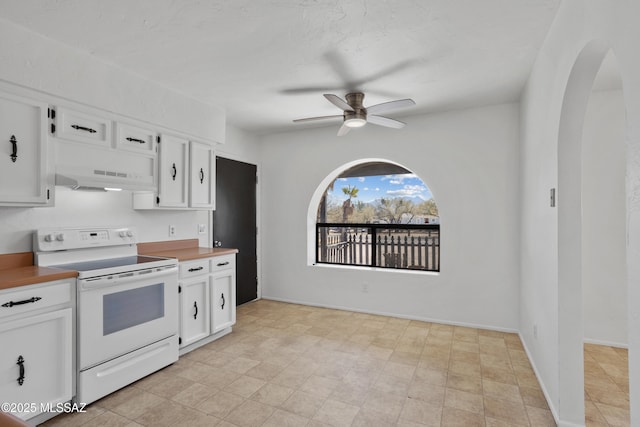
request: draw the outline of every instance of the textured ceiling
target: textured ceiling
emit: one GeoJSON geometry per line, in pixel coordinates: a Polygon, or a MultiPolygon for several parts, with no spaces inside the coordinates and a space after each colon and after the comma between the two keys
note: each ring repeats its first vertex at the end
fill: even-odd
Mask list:
{"type": "Polygon", "coordinates": [[[259,133],[303,128],[309,124],[292,124],[291,119],[309,116],[339,114],[339,110],[322,97],[322,93],[334,93],[342,97],[349,90],[362,90],[366,93],[365,106],[400,98],[413,98],[418,105],[388,116],[394,117],[517,100],[528,76],[535,57],[553,19],[560,0],[340,0],[57,0],[0,0],[3,18],[81,50],[204,102],[225,107],[229,123],[259,133]]]}

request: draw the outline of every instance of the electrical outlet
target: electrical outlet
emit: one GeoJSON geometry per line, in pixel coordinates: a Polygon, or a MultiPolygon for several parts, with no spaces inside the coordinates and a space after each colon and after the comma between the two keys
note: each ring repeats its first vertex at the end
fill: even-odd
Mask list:
{"type": "Polygon", "coordinates": [[[198,233],[201,234],[205,234],[206,232],[206,224],[198,224],[198,233]]]}
{"type": "Polygon", "coordinates": [[[362,292],[364,293],[368,293],[369,291],[369,287],[368,283],[364,282],[362,284],[362,292]]]}
{"type": "Polygon", "coordinates": [[[174,225],[169,225],[169,237],[174,237],[176,233],[176,229],[174,225]]]}
{"type": "Polygon", "coordinates": [[[538,328],[537,324],[534,324],[533,327],[533,335],[536,340],[538,337],[538,328]]]}

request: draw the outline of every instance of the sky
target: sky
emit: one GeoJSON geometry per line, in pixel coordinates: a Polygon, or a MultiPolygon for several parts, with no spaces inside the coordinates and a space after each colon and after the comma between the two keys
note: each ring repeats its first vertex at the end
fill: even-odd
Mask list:
{"type": "Polygon", "coordinates": [[[414,174],[403,174],[401,175],[390,175],[346,178],[338,178],[335,183],[333,192],[329,193],[331,198],[341,201],[347,198],[342,191],[342,188],[349,186],[356,186],[359,190],[355,201],[371,202],[377,199],[386,198],[404,197],[413,198],[418,203],[432,198],[431,190],[414,174]]]}

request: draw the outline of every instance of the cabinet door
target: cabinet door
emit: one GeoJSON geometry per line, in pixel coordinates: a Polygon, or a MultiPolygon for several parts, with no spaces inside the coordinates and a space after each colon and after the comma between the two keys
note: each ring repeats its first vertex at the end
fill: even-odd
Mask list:
{"type": "Polygon", "coordinates": [[[0,324],[0,340],[2,347],[0,354],[0,401],[19,404],[35,403],[38,407],[29,407],[23,412],[14,413],[18,418],[27,419],[37,415],[41,408],[39,404],[54,404],[67,401],[72,397],[72,320],[71,308],[67,308],[0,324]]]}
{"type": "Polygon", "coordinates": [[[157,132],[152,129],[144,128],[124,123],[118,122],[116,125],[116,140],[117,148],[119,148],[136,152],[146,153],[155,157],[155,148],[157,132]]]}
{"type": "Polygon", "coordinates": [[[47,203],[47,134],[46,130],[47,120],[47,105],[9,94],[0,94],[0,205],[43,205],[47,203]]]}
{"type": "Polygon", "coordinates": [[[235,278],[235,269],[226,269],[212,274],[212,313],[211,332],[215,333],[234,324],[236,316],[235,278]]]}
{"type": "Polygon", "coordinates": [[[168,135],[161,135],[159,150],[159,198],[158,205],[162,207],[188,207],[187,192],[187,174],[188,160],[187,155],[189,144],[188,140],[168,135]]]}
{"type": "Polygon", "coordinates": [[[181,303],[180,326],[180,335],[181,341],[180,346],[183,347],[206,337],[210,334],[210,308],[209,304],[210,292],[210,275],[204,275],[199,278],[195,278],[190,280],[181,282],[180,305],[181,303]]]}
{"type": "Polygon", "coordinates": [[[213,147],[207,144],[191,141],[190,146],[190,207],[214,209],[215,175],[214,164],[215,166],[213,147]]]}
{"type": "Polygon", "coordinates": [[[111,134],[112,122],[108,119],[60,107],[56,111],[56,125],[55,136],[71,141],[97,145],[106,148],[112,147],[111,134]]]}

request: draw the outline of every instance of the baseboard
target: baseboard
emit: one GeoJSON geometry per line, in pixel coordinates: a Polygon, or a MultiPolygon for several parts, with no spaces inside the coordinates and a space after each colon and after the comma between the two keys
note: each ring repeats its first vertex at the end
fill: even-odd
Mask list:
{"type": "Polygon", "coordinates": [[[613,347],[625,349],[628,349],[628,344],[624,343],[615,342],[602,340],[590,339],[585,338],[583,341],[584,343],[589,344],[599,345],[613,347]]]}
{"type": "MultiPolygon", "coordinates": [[[[518,332],[519,337],[529,361],[535,374],[541,389],[543,393],[553,417],[558,427],[576,427],[580,425],[569,423],[561,423],[559,420],[559,415],[556,407],[554,403],[550,398],[549,394],[534,362],[530,352],[520,332],[518,332]]],[[[585,425],[583,423],[582,427],[585,425]]]]}
{"type": "Polygon", "coordinates": [[[481,329],[507,333],[514,333],[518,335],[519,331],[515,329],[498,327],[472,323],[461,322],[439,319],[405,315],[395,313],[378,311],[365,310],[335,305],[320,304],[308,302],[268,296],[263,295],[261,299],[270,300],[281,302],[303,305],[325,308],[369,314],[400,318],[404,319],[449,325],[481,329]]]}
{"type": "Polygon", "coordinates": [[[559,422],[558,424],[557,422],[557,427],[583,427],[586,425],[584,424],[579,424],[568,422],[559,422]]]}

